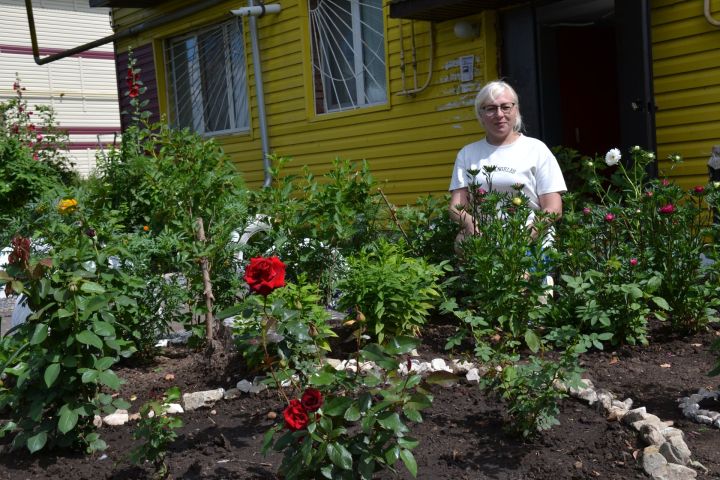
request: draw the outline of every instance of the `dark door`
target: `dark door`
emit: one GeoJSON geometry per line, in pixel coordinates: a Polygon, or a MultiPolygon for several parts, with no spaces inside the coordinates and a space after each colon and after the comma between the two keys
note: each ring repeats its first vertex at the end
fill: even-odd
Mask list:
{"type": "Polygon", "coordinates": [[[521,98],[522,111],[527,120],[527,134],[541,138],[549,145],[562,145],[574,148],[587,155],[604,154],[610,148],[617,147],[626,152],[632,144],[655,150],[655,135],[649,30],[648,0],[560,0],[552,2],[540,2],[500,13],[501,75],[516,87],[521,98]]]}

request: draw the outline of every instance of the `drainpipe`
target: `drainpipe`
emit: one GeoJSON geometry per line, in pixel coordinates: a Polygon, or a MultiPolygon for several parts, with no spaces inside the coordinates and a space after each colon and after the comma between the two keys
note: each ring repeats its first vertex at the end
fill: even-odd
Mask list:
{"type": "Polygon", "coordinates": [[[704,0],[704,14],[707,21],[712,25],[718,27],[720,27],[720,21],[719,21],[713,17],[711,10],[710,0],[704,0]]]}
{"type": "Polygon", "coordinates": [[[248,0],[248,7],[230,11],[236,16],[248,16],[249,29],[251,40],[253,64],[258,111],[258,118],[261,138],[264,174],[263,188],[267,188],[271,186],[272,182],[272,174],[270,160],[270,149],[265,105],[264,92],[257,25],[257,18],[267,13],[279,13],[282,7],[278,4],[263,5],[262,3],[256,6],[253,0],[248,0]]]}
{"type": "Polygon", "coordinates": [[[227,0],[208,0],[191,5],[187,7],[146,22],[133,26],[109,36],[104,37],[68,50],[42,58],[40,58],[40,49],[38,43],[32,4],[32,0],[25,0],[27,14],[32,45],[33,54],[36,64],[42,65],[86,51],[106,44],[112,42],[136,35],[151,29],[159,27],[213,7],[227,0]]]}

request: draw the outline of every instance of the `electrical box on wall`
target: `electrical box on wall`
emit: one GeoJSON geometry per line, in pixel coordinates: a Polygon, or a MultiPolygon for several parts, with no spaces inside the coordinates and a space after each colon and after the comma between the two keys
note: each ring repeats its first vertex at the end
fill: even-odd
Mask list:
{"type": "Polygon", "coordinates": [[[474,55],[468,55],[466,56],[462,56],[459,58],[460,72],[460,82],[471,82],[474,78],[474,55]]]}

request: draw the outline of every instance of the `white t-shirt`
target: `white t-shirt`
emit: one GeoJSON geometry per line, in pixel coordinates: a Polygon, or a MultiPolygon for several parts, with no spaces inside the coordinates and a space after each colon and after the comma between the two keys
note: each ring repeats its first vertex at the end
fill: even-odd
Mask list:
{"type": "Polygon", "coordinates": [[[556,192],[561,193],[567,189],[560,167],[555,157],[542,141],[521,135],[514,142],[506,145],[496,146],[490,144],[484,139],[467,145],[460,150],[456,159],[450,185],[449,191],[467,187],[471,182],[467,172],[471,170],[480,170],[474,181],[482,189],[511,193],[515,184],[523,184],[522,193],[528,197],[530,207],[534,210],[540,210],[539,195],[556,192]],[[487,181],[482,167],[491,165],[497,167],[491,176],[492,188],[487,181]]]}

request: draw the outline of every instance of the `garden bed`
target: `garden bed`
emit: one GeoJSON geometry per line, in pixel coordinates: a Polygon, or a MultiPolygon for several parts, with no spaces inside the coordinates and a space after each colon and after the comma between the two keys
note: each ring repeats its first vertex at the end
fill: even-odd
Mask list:
{"type": "MultiPolygon", "coordinates": [[[[561,403],[560,424],[532,440],[524,441],[508,435],[503,430],[504,406],[500,401],[480,391],[477,386],[462,384],[447,388],[434,385],[430,387],[435,399],[432,407],[423,412],[424,423],[412,427],[413,435],[421,440],[415,451],[421,479],[570,479],[595,478],[618,479],[647,478],[639,461],[643,444],[629,427],[605,419],[597,408],[575,399],[566,399],[561,403]]],[[[694,458],[709,469],[708,473],[698,472],[698,478],[720,478],[720,459],[716,453],[720,441],[720,430],[688,421],[677,406],[677,399],[695,393],[700,387],[717,388],[717,378],[707,377],[706,373],[716,360],[708,347],[720,332],[713,330],[687,338],[679,339],[667,336],[656,328],[651,331],[650,347],[625,347],[612,351],[587,353],[581,357],[586,377],[591,378],[597,387],[609,390],[621,399],[632,397],[635,406],[643,406],[663,420],[671,420],[683,431],[694,458]]],[[[271,411],[279,417],[285,404],[271,390],[218,402],[213,408],[184,413],[181,417],[185,423],[168,454],[171,478],[273,479],[281,458],[280,454],[260,455],[263,434],[273,423],[271,411]]],[[[109,446],[106,451],[90,457],[42,450],[32,456],[24,449],[9,454],[5,443],[0,458],[0,478],[126,479],[151,477],[152,468],[135,467],[128,460],[128,452],[137,444],[132,439],[133,422],[123,427],[102,427],[100,431],[109,446]]],[[[136,411],[144,401],[174,385],[186,392],[233,386],[247,374],[240,367],[241,361],[232,358],[225,370],[208,372],[202,355],[188,348],[169,348],[151,365],[123,368],[118,373],[127,380],[120,393],[126,400],[135,395],[131,412],[136,411]]],[[[449,357],[441,348],[452,326],[437,322],[425,328],[420,354],[424,358],[449,357]]],[[[412,478],[399,463],[402,478],[412,478]]],[[[390,472],[379,478],[394,478],[390,472]]]]}

